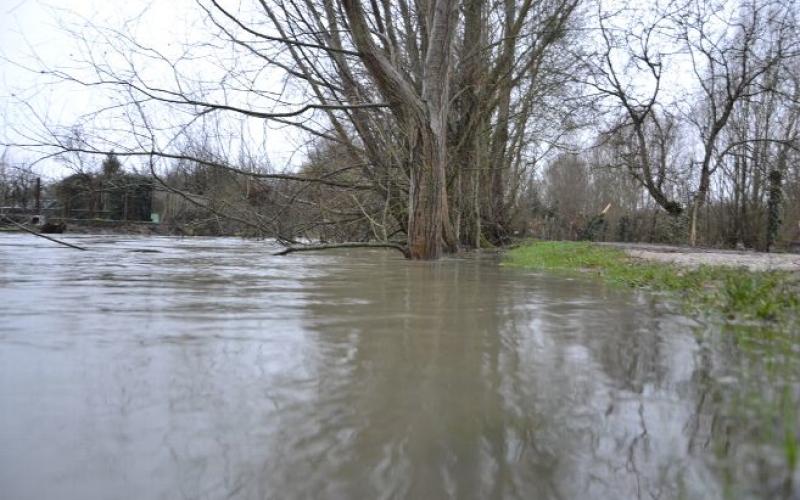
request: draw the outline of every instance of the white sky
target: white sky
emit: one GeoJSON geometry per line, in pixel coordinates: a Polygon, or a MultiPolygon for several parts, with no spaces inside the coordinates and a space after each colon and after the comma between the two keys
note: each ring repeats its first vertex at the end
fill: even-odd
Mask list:
{"type": "MultiPolygon", "coordinates": [[[[126,2],[91,0],[69,0],[61,2],[34,0],[0,0],[0,133],[4,138],[17,139],[15,131],[27,129],[31,124],[29,106],[51,123],[68,124],[81,114],[89,110],[93,100],[87,89],[77,89],[61,84],[51,84],[52,80],[29,70],[35,70],[41,66],[36,57],[49,67],[57,67],[69,62],[77,49],[75,41],[59,24],[74,22],[81,18],[88,19],[97,24],[112,24],[124,16],[133,14],[133,7],[143,7],[147,3],[135,0],[126,2]]],[[[47,177],[57,177],[66,173],[58,162],[47,160],[38,165],[36,170],[47,177]]],[[[36,154],[21,152],[15,149],[10,154],[9,160],[28,162],[36,158],[36,154]]]]}
{"type": "MultiPolygon", "coordinates": [[[[80,51],[77,40],[65,30],[65,26],[76,26],[89,22],[100,27],[120,27],[146,10],[145,17],[131,29],[150,45],[166,51],[178,47],[193,34],[202,33],[201,16],[192,0],[129,0],[125,1],[93,0],[0,0],[0,142],[19,140],[17,132],[32,125],[29,105],[49,122],[69,126],[80,114],[93,110],[101,98],[97,90],[56,83],[45,75],[37,74],[22,67],[35,69],[41,66],[34,56],[38,56],[48,68],[68,65],[80,51]]],[[[272,162],[279,167],[298,158],[291,156],[299,143],[282,129],[268,132],[266,148],[272,162]]],[[[57,161],[47,160],[37,165],[37,171],[46,177],[59,177],[68,172],[57,161]]],[[[37,155],[13,150],[8,159],[13,162],[31,162],[37,155]]]]}

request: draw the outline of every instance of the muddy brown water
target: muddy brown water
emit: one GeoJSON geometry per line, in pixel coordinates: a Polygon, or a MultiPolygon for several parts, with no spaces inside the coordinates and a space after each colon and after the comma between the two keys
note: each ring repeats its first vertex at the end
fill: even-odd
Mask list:
{"type": "Polygon", "coordinates": [[[79,253],[24,234],[0,234],[0,497],[6,500],[36,499],[487,498],[798,498],[797,444],[800,358],[795,337],[720,326],[683,317],[665,298],[607,286],[590,278],[569,278],[503,267],[493,258],[448,259],[435,263],[408,262],[388,251],[347,251],[272,257],[270,243],[232,239],[101,236],[68,237],[92,250],[79,253]]]}

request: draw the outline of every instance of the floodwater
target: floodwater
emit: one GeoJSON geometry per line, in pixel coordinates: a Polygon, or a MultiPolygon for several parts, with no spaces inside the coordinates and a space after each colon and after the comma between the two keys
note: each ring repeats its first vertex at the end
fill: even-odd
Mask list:
{"type": "Polygon", "coordinates": [[[273,257],[271,243],[233,239],[108,236],[66,236],[92,250],[80,253],[28,235],[0,234],[0,497],[4,499],[275,499],[486,498],[557,499],[698,498],[800,498],[798,462],[800,367],[797,338],[739,328],[723,328],[682,317],[665,299],[606,286],[590,278],[568,278],[502,267],[495,258],[448,259],[435,263],[408,262],[392,251],[346,251],[273,257]]]}

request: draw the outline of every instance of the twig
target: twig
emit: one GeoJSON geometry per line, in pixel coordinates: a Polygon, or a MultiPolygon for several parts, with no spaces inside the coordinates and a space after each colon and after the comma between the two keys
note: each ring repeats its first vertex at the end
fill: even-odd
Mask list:
{"type": "Polygon", "coordinates": [[[3,219],[22,230],[39,237],[49,240],[58,244],[62,245],[79,250],[85,251],[89,249],[69,243],[47,236],[41,233],[37,232],[22,225],[3,215],[3,219]]]}
{"type": "Polygon", "coordinates": [[[411,257],[408,249],[399,243],[383,242],[343,242],[345,243],[324,244],[301,246],[290,246],[279,252],[272,254],[276,256],[281,256],[296,252],[312,251],[316,251],[341,248],[388,248],[400,251],[407,258],[411,257]]]}

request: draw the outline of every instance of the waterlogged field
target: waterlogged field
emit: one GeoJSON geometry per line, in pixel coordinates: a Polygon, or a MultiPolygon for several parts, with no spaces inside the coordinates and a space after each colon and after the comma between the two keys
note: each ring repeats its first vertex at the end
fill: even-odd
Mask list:
{"type": "Polygon", "coordinates": [[[596,272],[566,273],[505,266],[490,258],[448,259],[434,263],[408,262],[392,251],[347,251],[274,257],[268,242],[204,238],[191,239],[106,236],[67,237],[91,250],[76,252],[26,235],[0,234],[0,482],[3,499],[286,498],[793,498],[798,496],[800,353],[795,333],[763,326],[780,324],[773,313],[725,322],[688,312],[674,292],[653,293],[611,283],[596,272]]]}

